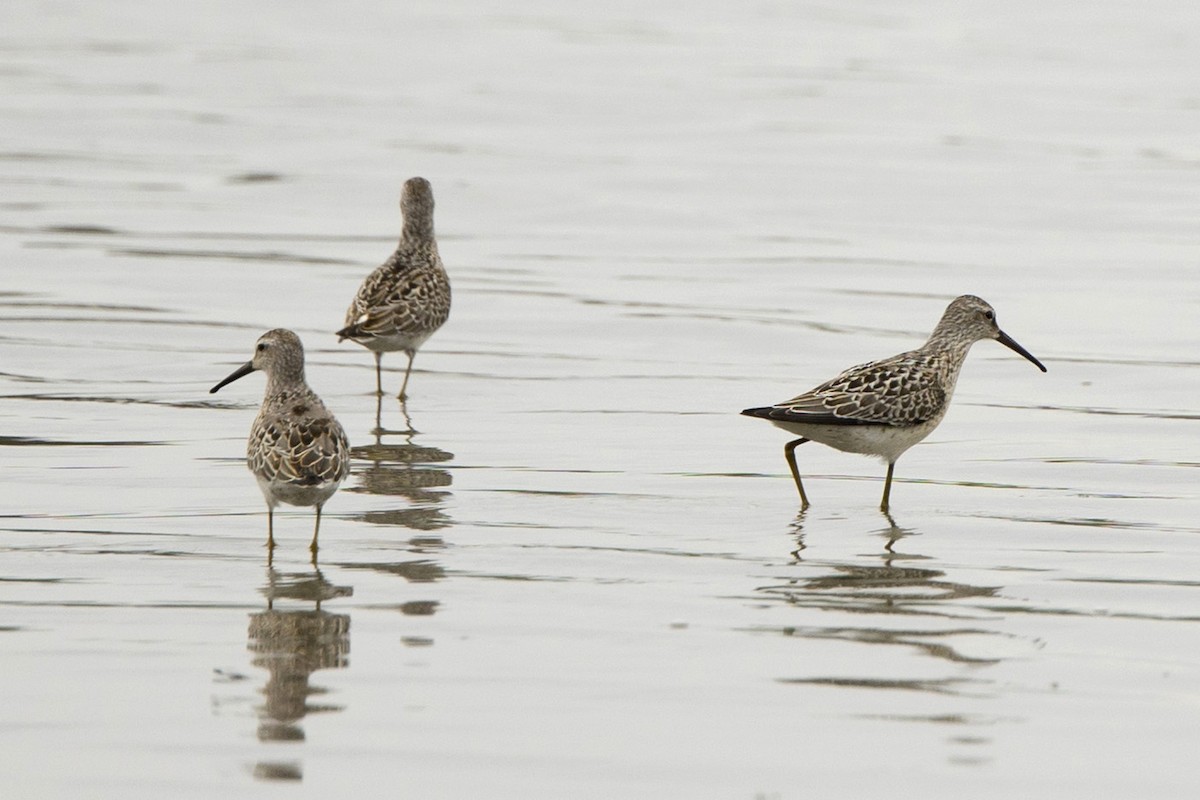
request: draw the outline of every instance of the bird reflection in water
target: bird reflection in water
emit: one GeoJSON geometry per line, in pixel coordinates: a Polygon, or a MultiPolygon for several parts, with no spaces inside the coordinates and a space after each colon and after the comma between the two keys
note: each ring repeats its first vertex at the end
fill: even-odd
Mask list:
{"type": "MultiPolygon", "coordinates": [[[[914,535],[915,531],[899,526],[889,511],[880,513],[887,520],[888,525],[877,534],[886,538],[884,549],[892,558],[909,559],[923,559],[927,557],[919,555],[898,555],[894,549],[895,544],[905,537],[914,535]]],[[[803,561],[801,553],[806,549],[804,526],[808,509],[801,509],[789,525],[792,537],[795,541],[795,546],[790,553],[794,561],[803,561]]],[[[885,556],[888,566],[892,560],[885,556]]]]}
{"type": "MultiPolygon", "coordinates": [[[[443,509],[450,492],[438,490],[452,483],[450,471],[429,465],[452,460],[455,455],[439,448],[417,444],[413,441],[417,434],[404,402],[399,403],[407,427],[402,430],[384,430],[379,423],[380,405],[377,397],[377,413],[373,444],[351,448],[356,465],[353,476],[359,483],[347,491],[404,497],[411,503],[405,507],[365,512],[359,517],[362,521],[379,525],[395,525],[422,531],[432,531],[451,525],[451,520],[443,509]],[[384,436],[403,438],[401,442],[384,442],[384,436]]],[[[442,541],[437,537],[423,537],[424,540],[442,541]]]]}
{"type": "MultiPolygon", "coordinates": [[[[267,609],[250,615],[247,647],[253,654],[252,665],[268,670],[269,677],[262,691],[266,703],[257,709],[259,718],[258,739],[263,742],[300,742],[306,739],[301,723],[307,714],[341,711],[342,706],[310,702],[310,697],[327,691],[310,684],[310,676],[319,669],[342,669],[348,665],[350,625],[350,615],[330,613],[321,607],[324,601],[353,595],[353,587],[332,585],[317,571],[298,573],[282,573],[269,568],[267,584],[261,590],[267,600],[267,609]],[[285,609],[277,607],[289,601],[298,601],[302,607],[285,609]]],[[[254,777],[263,780],[302,780],[302,772],[299,763],[270,761],[255,764],[254,777]]]]}
{"type": "MultiPolygon", "coordinates": [[[[429,555],[445,548],[445,542],[436,531],[452,524],[452,519],[442,510],[451,492],[441,490],[452,483],[451,472],[430,465],[452,460],[455,455],[439,448],[418,444],[413,440],[420,434],[414,428],[405,401],[399,403],[407,427],[402,430],[383,430],[379,424],[379,398],[377,398],[377,416],[373,444],[351,449],[358,465],[353,473],[359,484],[347,491],[403,497],[410,502],[403,507],[366,512],[359,517],[361,521],[383,526],[397,526],[420,532],[403,543],[404,550],[419,557],[414,559],[346,563],[341,565],[344,569],[362,569],[400,577],[411,583],[433,583],[445,577],[446,569],[429,555]],[[384,436],[401,438],[398,442],[384,440],[384,436]]],[[[421,599],[402,603],[398,608],[404,615],[423,616],[432,615],[439,606],[439,600],[421,599]]]]}
{"type": "MultiPolygon", "coordinates": [[[[974,657],[962,653],[949,643],[963,636],[995,636],[998,632],[970,624],[957,624],[956,620],[970,620],[976,615],[970,606],[957,601],[994,597],[1001,587],[977,586],[947,579],[945,571],[918,564],[931,558],[903,550],[903,541],[917,532],[899,525],[889,513],[884,515],[887,524],[876,532],[885,541],[881,554],[850,563],[812,560],[805,542],[805,512],[801,512],[789,526],[794,544],[791,553],[793,564],[805,572],[781,583],[758,588],[761,594],[799,608],[855,614],[859,620],[865,614],[901,615],[937,621],[936,625],[926,624],[897,627],[851,625],[789,626],[782,631],[787,635],[815,639],[835,639],[862,643],[902,645],[954,663],[993,664],[997,659],[974,657]]],[[[853,678],[811,678],[786,681],[793,682],[855,684],[853,678]]],[[[926,688],[930,687],[900,685],[896,688],[926,688]]]]}

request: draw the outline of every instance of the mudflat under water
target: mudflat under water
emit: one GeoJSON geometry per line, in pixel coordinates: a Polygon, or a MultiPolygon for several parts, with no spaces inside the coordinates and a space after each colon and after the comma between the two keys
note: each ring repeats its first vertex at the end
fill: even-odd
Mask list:
{"type": "MultiPolygon", "coordinates": [[[[1200,784],[1200,463],[1199,196],[1200,6],[1112,3],[611,4],[410,2],[401,4],[65,2],[11,3],[0,12],[0,722],[0,792],[6,797],[221,797],[398,793],[413,797],[1185,797],[1200,784]],[[798,452],[813,506],[800,516],[778,431],[737,411],[791,397],[851,365],[919,345],[951,297],[970,291],[994,303],[1003,327],[1050,367],[1047,375],[993,342],[976,345],[944,425],[898,463],[890,519],[877,511],[883,466],[811,444],[798,452]],[[343,422],[356,449],[352,476],[326,508],[319,569],[308,562],[309,510],[277,514],[278,551],[267,566],[264,504],[241,458],[262,378],[206,394],[274,326],[295,328],[308,346],[308,379],[343,422]],[[399,229],[398,189],[411,174],[433,181],[441,246],[455,290],[452,319],[418,356],[406,407],[387,397],[376,415],[370,354],[332,336],[360,279],[389,253],[399,229]]],[[[403,358],[389,357],[385,379],[398,387],[403,358]]]]}

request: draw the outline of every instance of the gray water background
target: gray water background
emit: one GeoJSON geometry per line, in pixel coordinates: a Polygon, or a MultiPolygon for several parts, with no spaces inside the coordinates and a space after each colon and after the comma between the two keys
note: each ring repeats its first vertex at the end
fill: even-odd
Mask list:
{"type": "MultiPolygon", "coordinates": [[[[0,783],[4,797],[406,796],[411,797],[1191,797],[1200,781],[1200,492],[1200,277],[1200,8],[1192,3],[886,3],[236,2],[172,3],[7,2],[0,10],[0,783]],[[1047,375],[993,342],[975,346],[945,424],[898,463],[891,520],[877,512],[883,466],[813,445],[798,450],[813,507],[800,517],[778,430],[736,412],[788,398],[845,368],[919,345],[951,297],[969,291],[991,301],[1005,329],[1049,366],[1047,375]],[[344,423],[357,450],[352,477],[326,508],[320,570],[308,564],[309,510],[277,515],[278,552],[267,568],[264,505],[241,456],[263,385],[254,375],[211,397],[206,389],[247,358],[259,332],[291,326],[307,344],[309,381],[344,423]],[[377,439],[370,354],[332,336],[358,283],[394,246],[401,182],[413,174],[433,181],[441,248],[455,289],[453,317],[419,355],[406,409],[385,398],[377,439]]],[[[390,356],[385,380],[396,390],[403,358],[390,356]]]]}

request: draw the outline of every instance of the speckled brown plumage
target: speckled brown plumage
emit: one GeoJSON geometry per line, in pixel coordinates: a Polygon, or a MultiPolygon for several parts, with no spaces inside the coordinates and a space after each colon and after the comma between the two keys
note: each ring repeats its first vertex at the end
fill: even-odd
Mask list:
{"type": "Polygon", "coordinates": [[[268,379],[262,406],[252,426],[247,442],[247,466],[255,476],[268,506],[268,547],[273,549],[273,509],[280,502],[300,506],[316,506],[316,520],[311,548],[315,560],[322,506],[337,490],[350,471],[350,447],[343,428],[317,395],[307,385],[304,374],[304,355],[301,340],[289,329],[273,329],[258,339],[253,358],[209,391],[215,392],[225,385],[255,370],[265,370],[268,379]]]}
{"type": "Polygon", "coordinates": [[[996,325],[994,309],[979,297],[964,295],[951,302],[928,341],[921,348],[850,368],[833,379],[795,397],[772,406],[746,409],[742,414],[768,420],[801,437],[785,446],[785,454],[805,508],[809,505],[794,457],[794,447],[808,441],[816,441],[843,451],[880,456],[889,464],[881,509],[887,511],[894,463],[903,452],[929,435],[945,416],[959,375],[969,349],[978,340],[990,338],[1001,342],[1045,371],[1045,367],[996,325]]]}
{"type": "Polygon", "coordinates": [[[449,280],[438,251],[433,224],[434,201],[431,186],[424,178],[414,177],[405,183],[401,201],[403,232],[396,250],[387,261],[371,273],[364,281],[346,313],[344,327],[337,332],[339,340],[350,339],[372,351],[376,356],[377,391],[382,394],[381,359],[383,352],[404,351],[409,359],[399,397],[404,400],[413,359],[418,348],[445,323],[450,313],[451,295],[449,280]]]}
{"type": "Polygon", "coordinates": [[[955,365],[947,353],[941,351],[930,353],[917,350],[900,354],[891,358],[859,365],[801,395],[765,409],[750,409],[743,413],[775,420],[789,420],[813,423],[854,425],[859,424],[877,424],[895,426],[908,426],[932,420],[945,411],[948,387],[953,385],[955,365]]]}
{"type": "Polygon", "coordinates": [[[254,474],[271,484],[281,486],[281,500],[287,502],[282,495],[292,486],[306,489],[342,481],[349,473],[348,443],[343,429],[314,394],[306,388],[306,396],[296,398],[285,392],[267,399],[250,432],[247,449],[247,465],[254,474]],[[297,399],[304,399],[304,405],[288,407],[297,399]],[[304,413],[296,413],[302,407],[304,413]]]}

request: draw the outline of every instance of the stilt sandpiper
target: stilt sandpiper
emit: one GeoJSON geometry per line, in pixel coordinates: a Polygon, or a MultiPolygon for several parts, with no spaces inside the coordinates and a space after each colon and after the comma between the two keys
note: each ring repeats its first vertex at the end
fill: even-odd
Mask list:
{"type": "Polygon", "coordinates": [[[382,395],[381,359],[384,352],[404,351],[408,357],[408,364],[398,398],[404,400],[416,350],[448,319],[451,303],[450,284],[438,252],[433,223],[434,200],[430,183],[423,178],[413,177],[405,183],[401,200],[403,227],[401,239],[393,255],[365,279],[347,312],[344,327],[336,333],[340,341],[350,339],[372,351],[376,360],[377,393],[382,395]]]}
{"type": "Polygon", "coordinates": [[[300,506],[315,506],[316,520],[310,549],[315,563],[322,506],[337,490],[350,471],[350,448],[343,428],[305,381],[303,345],[297,335],[287,329],[273,329],[259,338],[252,358],[210,390],[213,394],[226,385],[256,370],[266,371],[267,383],[261,409],[251,428],[247,446],[247,465],[255,476],[268,506],[268,549],[273,551],[273,510],[279,502],[300,506]]]}
{"type": "Polygon", "coordinates": [[[983,339],[994,339],[1023,356],[1044,372],[1045,366],[997,326],[995,311],[985,300],[966,294],[952,301],[924,346],[886,359],[852,367],[829,381],[790,400],[772,406],[746,409],[741,414],[762,418],[800,437],[785,444],[785,455],[800,495],[802,508],[809,507],[793,451],[799,445],[812,440],[843,451],[882,457],[888,466],[880,508],[887,512],[894,464],[905,451],[928,436],[939,425],[947,410],[961,369],[971,345],[983,339]]]}

